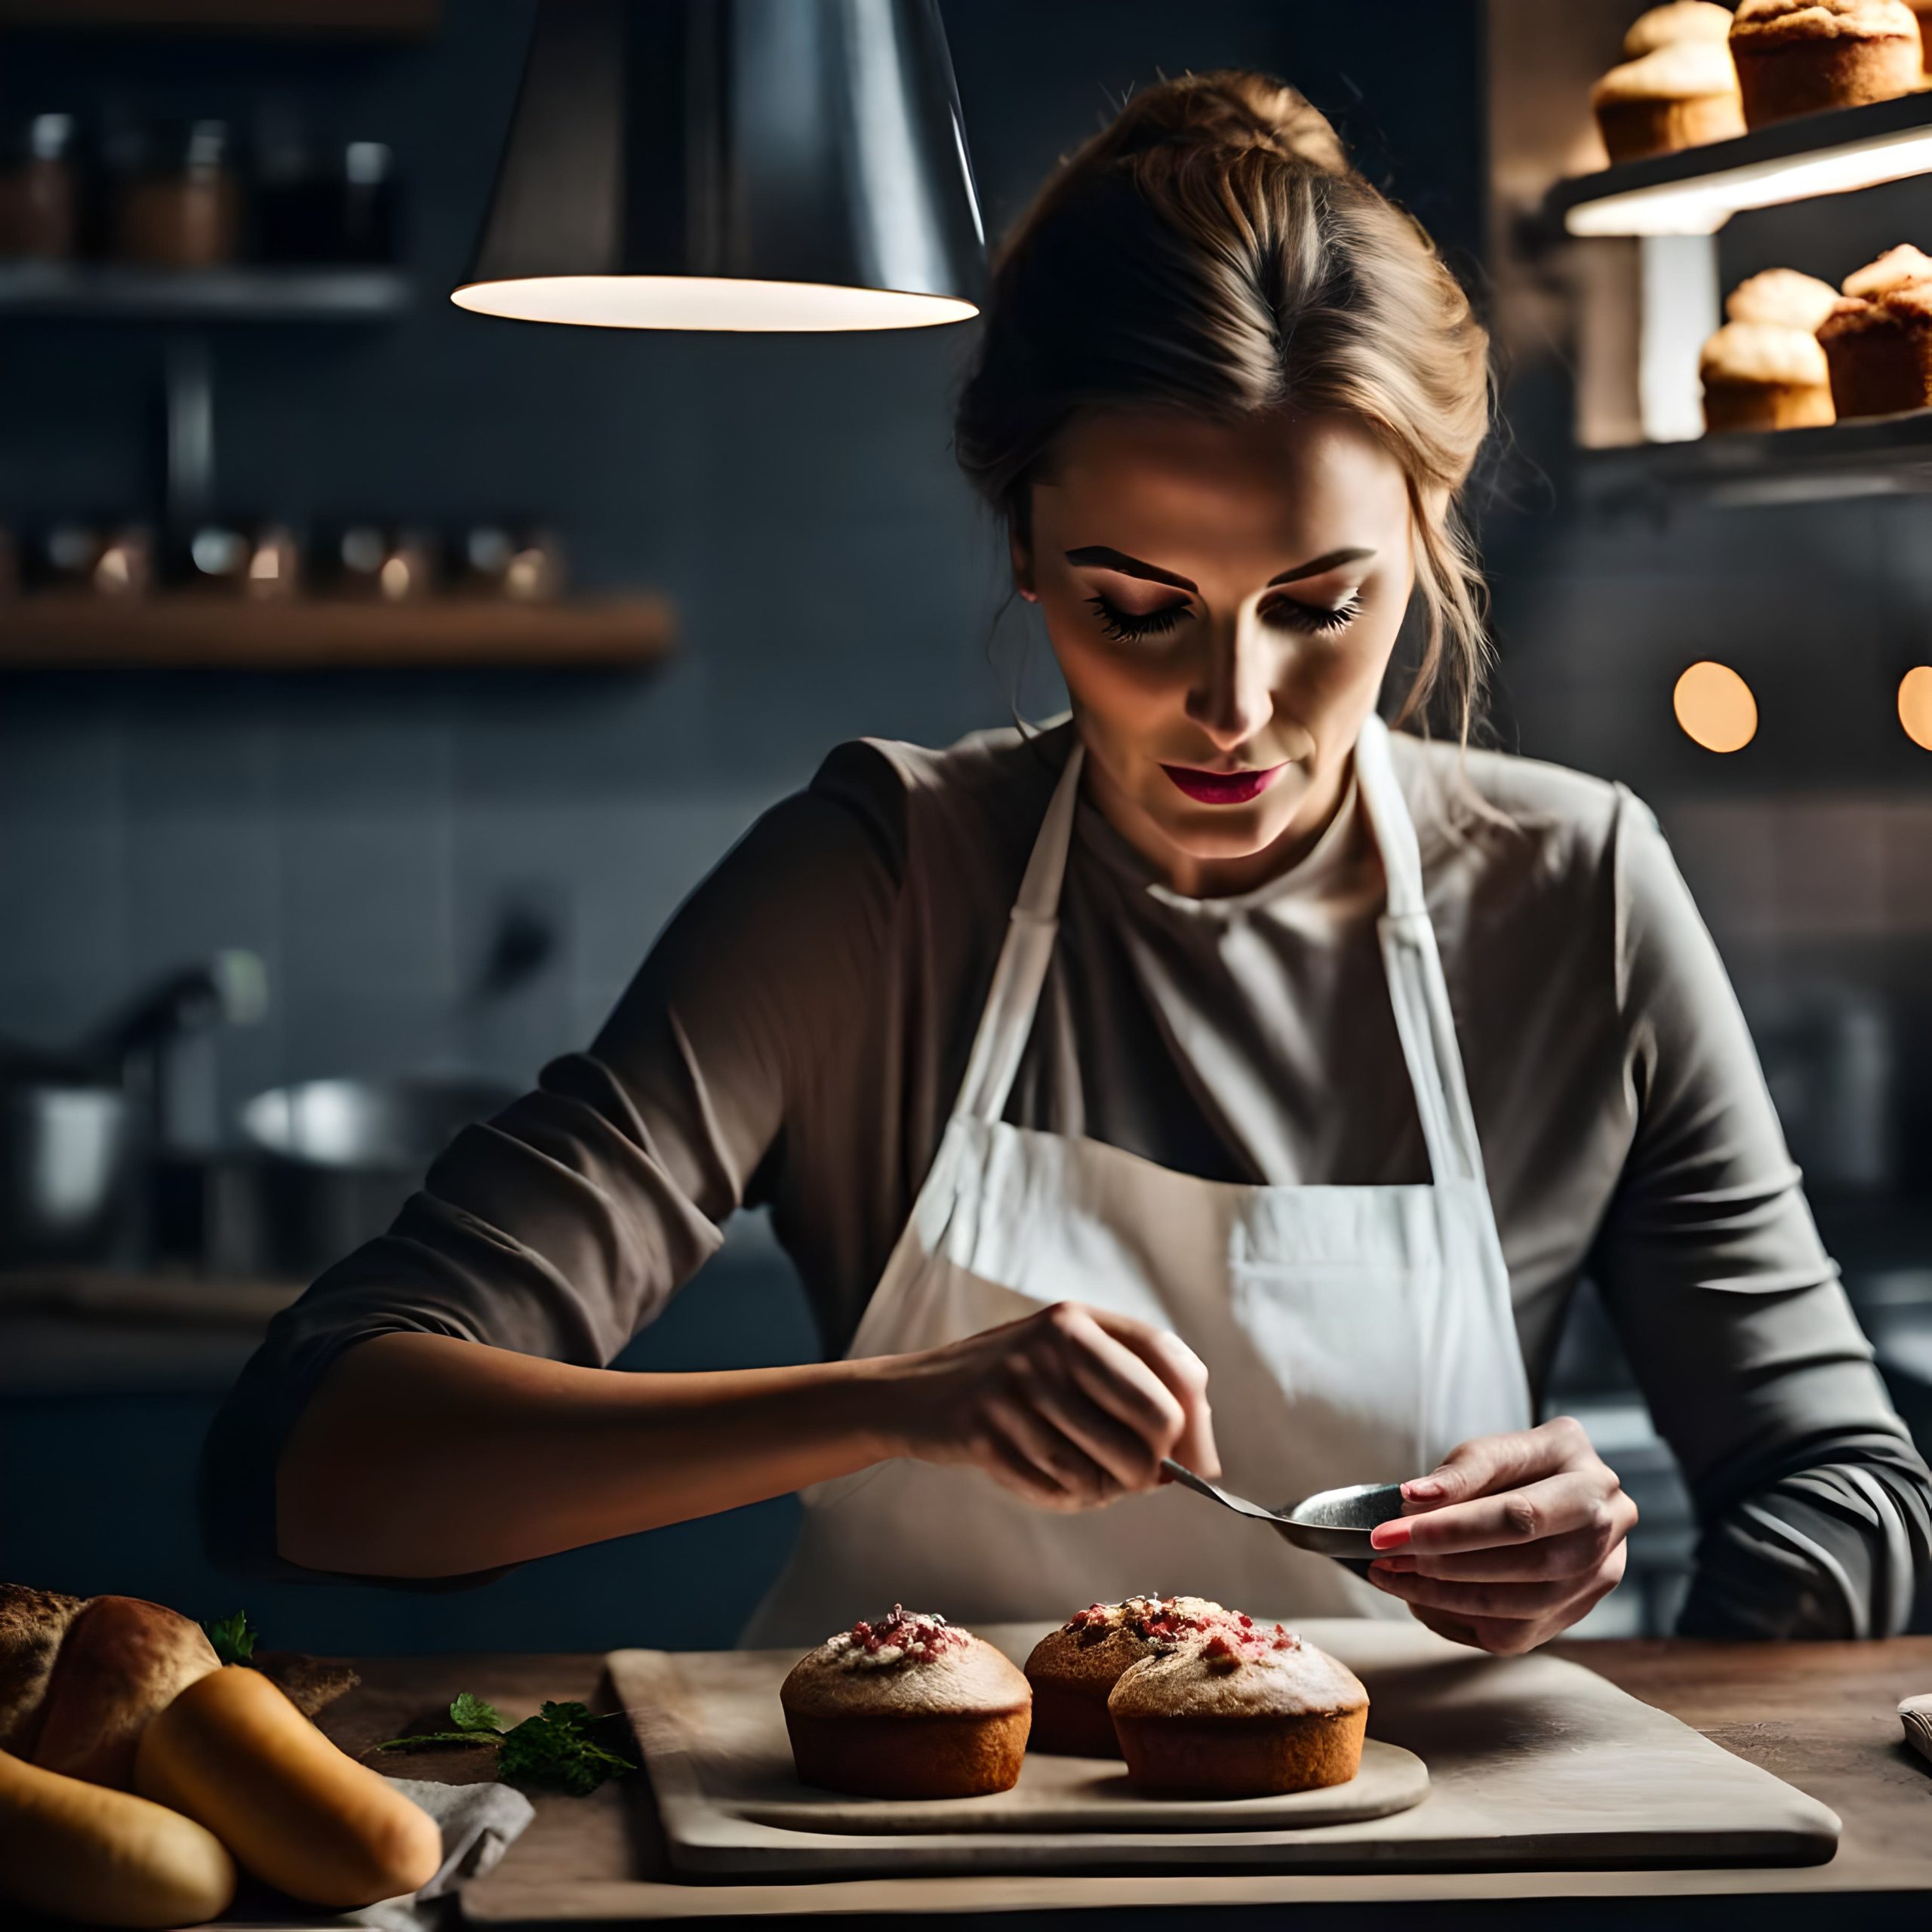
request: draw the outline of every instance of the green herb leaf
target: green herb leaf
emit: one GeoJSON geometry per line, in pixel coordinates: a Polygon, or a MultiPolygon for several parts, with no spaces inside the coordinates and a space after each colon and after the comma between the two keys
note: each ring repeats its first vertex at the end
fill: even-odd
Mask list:
{"type": "Polygon", "coordinates": [[[594,1732],[607,1721],[595,1718],[583,1703],[546,1702],[538,1715],[523,1721],[505,1734],[499,1757],[499,1776],[503,1781],[558,1790],[575,1796],[587,1795],[609,1778],[635,1769],[632,1761],[597,1742],[594,1732]]]}
{"type": "Polygon", "coordinates": [[[225,1666],[246,1663],[252,1657],[258,1635],[249,1622],[245,1613],[238,1610],[227,1617],[205,1623],[203,1627],[220,1663],[225,1666]]]}
{"type": "Polygon", "coordinates": [[[467,1692],[458,1694],[449,1707],[451,1719],[458,1730],[464,1731],[487,1731],[501,1733],[505,1728],[502,1715],[494,1706],[467,1692]]]}
{"type": "Polygon", "coordinates": [[[478,1729],[422,1733],[378,1743],[371,1749],[386,1750],[439,1743],[497,1746],[503,1741],[502,1734],[495,1729],[478,1729]]]}

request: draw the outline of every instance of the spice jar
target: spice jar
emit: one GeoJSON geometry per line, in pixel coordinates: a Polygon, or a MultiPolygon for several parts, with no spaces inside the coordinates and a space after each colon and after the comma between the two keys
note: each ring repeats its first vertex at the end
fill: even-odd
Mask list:
{"type": "Polygon", "coordinates": [[[471,528],[464,538],[463,587],[469,592],[526,602],[550,601],[561,593],[563,583],[562,558],[553,540],[541,530],[513,532],[501,526],[485,525],[471,528]]]}
{"type": "Polygon", "coordinates": [[[115,531],[109,536],[93,566],[91,585],[97,595],[116,598],[144,596],[153,586],[154,546],[152,534],[143,527],[132,526],[115,531]]]}
{"type": "Polygon", "coordinates": [[[405,531],[391,534],[374,526],[355,526],[343,531],[338,552],[340,568],[339,586],[345,594],[389,601],[411,601],[428,595],[435,589],[438,561],[436,540],[427,533],[405,531]]]}
{"type": "Polygon", "coordinates": [[[125,260],[180,268],[207,268],[227,263],[235,255],[240,225],[240,191],[231,158],[227,128],[220,121],[203,121],[158,133],[126,173],[120,186],[115,229],[115,252],[125,260]]]}
{"type": "Polygon", "coordinates": [[[193,589],[238,595],[247,590],[252,547],[242,531],[226,525],[208,525],[195,531],[187,546],[188,580],[193,589]]]}
{"type": "Polygon", "coordinates": [[[285,148],[263,170],[255,196],[257,242],[261,260],[272,263],[384,266],[394,263],[397,255],[397,193],[391,149],[383,143],[361,140],[347,144],[325,164],[318,165],[303,149],[285,148]]]}
{"type": "Polygon", "coordinates": [[[0,257],[57,260],[70,259],[77,251],[80,193],[74,119],[63,113],[42,113],[9,130],[0,167],[0,257]]]}
{"type": "Polygon", "coordinates": [[[254,600],[276,600],[294,597],[300,588],[300,548],[293,532],[285,526],[269,525],[257,533],[247,569],[246,594],[254,600]]]}

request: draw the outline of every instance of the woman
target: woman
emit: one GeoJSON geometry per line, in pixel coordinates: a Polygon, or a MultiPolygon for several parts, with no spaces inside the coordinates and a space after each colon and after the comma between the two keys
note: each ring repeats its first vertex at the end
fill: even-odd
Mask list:
{"type": "Polygon", "coordinates": [[[1618,1582],[1635,1509],[1575,1422],[1534,1423],[1534,1396],[1580,1273],[1598,1281],[1706,1523],[1685,1628],[1758,1635],[1878,1635],[1900,1624],[1928,1549],[1927,1484],[1817,1238],[1724,974],[1648,814],[1619,788],[1388,731],[1374,709],[1411,608],[1424,620],[1404,714],[1438,700],[1467,737],[1483,658],[1479,581],[1454,506],[1489,421],[1485,337],[1424,236],[1349,168],[1327,124],[1289,89],[1227,74],[1156,87],[1060,169],[1007,248],[957,430],[962,464],[1006,521],[1018,593],[1040,609],[1073,702],[1059,729],[981,735],[947,752],[851,745],[757,827],[676,917],[589,1054],[554,1063],[537,1092],[454,1144],[389,1233],[337,1267],[279,1321],[219,1423],[210,1463],[216,1543],[231,1559],[399,1578],[454,1577],[797,1489],[809,1503],[801,1544],[752,1634],[800,1644],[897,1598],[967,1618],[1042,1617],[1155,1586],[1284,1613],[1404,1613],[1488,1651],[1524,1651],[1569,1626],[1618,1582]],[[718,1223],[745,1202],[768,1204],[840,1360],[772,1371],[636,1377],[602,1367],[718,1245],[718,1223]],[[1270,1499],[1359,1480],[1409,1479],[1366,1582],[1161,1484],[1168,1456],[1270,1499]]]}

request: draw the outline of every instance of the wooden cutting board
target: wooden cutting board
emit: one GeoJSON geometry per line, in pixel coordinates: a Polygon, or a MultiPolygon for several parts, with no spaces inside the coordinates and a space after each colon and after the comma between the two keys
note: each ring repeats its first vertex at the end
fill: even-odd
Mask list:
{"type": "MultiPolygon", "coordinates": [[[[1013,1795],[955,1804],[833,1798],[795,1780],[777,1692],[795,1654],[617,1652],[607,1660],[611,1678],[635,1728],[674,1869],[688,1875],[823,1878],[856,1873],[1246,1867],[1287,1870],[1514,1869],[1823,1863],[1833,1854],[1840,1823],[1830,1810],[1576,1664],[1548,1656],[1494,1660],[1452,1645],[1411,1623],[1317,1619],[1299,1627],[1355,1669],[1369,1689],[1375,1778],[1410,1778],[1403,1753],[1427,1767],[1427,1793],[1411,1806],[1378,1816],[1257,1815],[1257,1800],[1174,1808],[1128,1796],[1099,1761],[1034,1759],[1013,1795]],[[1053,1816],[1017,1819],[1015,1807],[1041,1803],[1053,1816]]],[[[1011,1626],[980,1633],[1021,1660],[1047,1626],[1011,1626]]]]}

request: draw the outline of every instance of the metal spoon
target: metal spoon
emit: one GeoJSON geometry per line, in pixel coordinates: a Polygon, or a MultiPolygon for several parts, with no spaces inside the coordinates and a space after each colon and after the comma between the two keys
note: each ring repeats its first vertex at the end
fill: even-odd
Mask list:
{"type": "Polygon", "coordinates": [[[1322,1491],[1279,1510],[1268,1509],[1226,1491],[1170,1458],[1163,1460],[1163,1469],[1174,1481],[1238,1514],[1268,1524],[1296,1546],[1338,1559],[1365,1564],[1375,1555],[1369,1534],[1380,1524],[1400,1517],[1403,1510],[1400,1484],[1358,1485],[1322,1491]]]}

